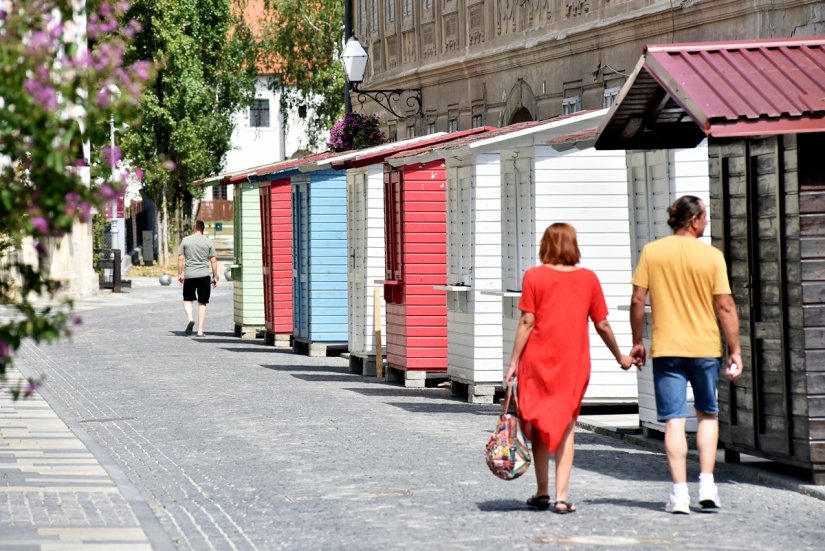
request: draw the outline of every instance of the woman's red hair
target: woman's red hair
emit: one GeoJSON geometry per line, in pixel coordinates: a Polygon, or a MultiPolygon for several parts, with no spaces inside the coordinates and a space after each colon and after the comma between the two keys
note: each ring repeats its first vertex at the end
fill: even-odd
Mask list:
{"type": "Polygon", "coordinates": [[[564,223],[552,223],[545,231],[541,241],[539,255],[541,262],[545,264],[566,265],[573,266],[579,263],[581,254],[577,242],[576,231],[570,224],[564,223]]]}

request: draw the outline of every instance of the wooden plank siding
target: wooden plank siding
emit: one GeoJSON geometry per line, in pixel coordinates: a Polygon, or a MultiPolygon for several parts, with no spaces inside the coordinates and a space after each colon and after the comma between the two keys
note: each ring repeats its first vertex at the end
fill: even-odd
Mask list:
{"type": "Polygon", "coordinates": [[[433,286],[446,284],[446,177],[444,163],[439,160],[420,165],[416,163],[395,169],[385,167],[385,195],[387,252],[387,279],[398,284],[388,283],[385,287],[386,306],[387,360],[389,366],[402,371],[447,372],[447,315],[445,292],[434,290],[433,286]]]}
{"type": "Polygon", "coordinates": [[[293,210],[293,226],[296,246],[294,252],[296,256],[293,279],[294,293],[294,334],[296,338],[319,343],[333,343],[346,342],[348,334],[346,210],[346,175],[342,172],[330,170],[321,170],[292,177],[293,196],[297,202],[293,210]]]}
{"type": "MultiPolygon", "coordinates": [[[[594,271],[602,284],[609,313],[609,318],[619,346],[623,350],[629,350],[632,344],[629,318],[626,312],[619,311],[619,306],[628,304],[630,294],[631,260],[626,163],[624,151],[598,151],[592,148],[557,151],[548,146],[536,146],[534,164],[535,213],[533,258],[538,259],[538,247],[546,227],[555,222],[568,222],[576,229],[581,256],[581,265],[594,271]]],[[[634,371],[622,371],[591,325],[590,330],[591,354],[591,378],[584,400],[588,402],[636,402],[638,398],[636,376],[634,371]]]]}
{"type": "MultiPolygon", "coordinates": [[[[350,352],[371,355],[375,354],[374,288],[377,280],[383,279],[385,275],[383,164],[374,164],[363,168],[349,169],[347,173],[347,197],[348,285],[348,296],[350,317],[348,342],[350,352]]],[[[383,296],[383,287],[380,287],[381,317],[378,321],[382,336],[386,334],[386,320],[383,296]]]]}
{"type": "Polygon", "coordinates": [[[825,314],[825,224],[825,174],[820,157],[825,145],[825,133],[798,136],[798,167],[800,191],[799,198],[800,228],[800,258],[801,302],[804,328],[801,336],[805,363],[804,376],[797,384],[803,384],[808,403],[806,431],[800,436],[807,438],[814,482],[821,484],[825,482],[825,314]]]}
{"type": "Polygon", "coordinates": [[[234,242],[234,263],[237,267],[233,274],[233,305],[234,323],[236,327],[261,328],[265,326],[262,257],[261,218],[258,184],[241,183],[234,186],[234,231],[236,238],[234,242]]]}
{"type": "MultiPolygon", "coordinates": [[[[710,205],[707,141],[692,149],[667,149],[627,152],[627,167],[632,267],[634,271],[642,249],[648,242],[671,235],[672,231],[667,222],[669,217],[666,209],[674,200],[684,195],[695,195],[710,205]]],[[[637,375],[640,425],[664,432],[664,423],[659,422],[656,410],[652,366],[649,358],[647,364],[637,375]]],[[[688,415],[686,427],[687,432],[695,432],[697,428],[692,389],[687,387],[688,415]]],[[[644,332],[644,345],[650,351],[650,313],[646,317],[644,332]]],[[[709,226],[702,240],[709,244],[711,233],[709,226]]],[[[629,297],[624,304],[629,304],[629,297]]]]}
{"type": "MultiPolygon", "coordinates": [[[[816,236],[804,231],[800,213],[802,206],[799,183],[797,136],[789,135],[750,139],[719,141],[711,147],[710,166],[712,197],[719,200],[712,201],[711,221],[714,229],[714,243],[725,251],[728,258],[731,285],[740,318],[744,374],[734,385],[723,380],[719,388],[720,414],[720,438],[728,448],[803,466],[810,465],[812,448],[808,433],[814,413],[808,392],[809,373],[812,366],[806,351],[806,332],[825,321],[813,319],[808,315],[817,308],[816,297],[809,304],[804,302],[804,288],[818,283],[816,271],[807,272],[806,267],[817,262],[822,252],[808,251],[814,256],[802,256],[801,243],[816,236]]],[[[804,207],[812,218],[825,216],[815,202],[804,207]]],[[[821,411],[815,422],[825,417],[825,411],[821,411]]]]}
{"type": "Polygon", "coordinates": [[[260,191],[262,219],[264,291],[265,311],[265,326],[267,331],[274,334],[291,334],[293,330],[293,264],[291,182],[288,177],[261,184],[260,191]]]}
{"type": "Polygon", "coordinates": [[[502,383],[502,305],[500,296],[482,295],[482,291],[499,290],[502,278],[501,257],[501,232],[500,165],[498,153],[486,153],[447,163],[447,234],[448,268],[447,281],[449,285],[466,286],[468,290],[446,292],[448,349],[448,373],[451,379],[465,384],[502,383]]]}

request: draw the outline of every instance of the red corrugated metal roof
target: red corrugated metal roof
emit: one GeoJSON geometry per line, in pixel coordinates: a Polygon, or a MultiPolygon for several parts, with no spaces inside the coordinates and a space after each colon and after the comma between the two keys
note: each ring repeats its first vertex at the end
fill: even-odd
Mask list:
{"type": "Polygon", "coordinates": [[[260,168],[249,176],[259,176],[276,175],[287,170],[298,168],[302,166],[312,164],[337,154],[333,152],[322,152],[298,159],[287,160],[270,166],[260,168]]]}
{"type": "Polygon", "coordinates": [[[349,158],[339,163],[333,161],[332,166],[337,169],[361,167],[380,162],[391,156],[396,156],[407,150],[412,150],[427,149],[440,144],[457,142],[468,137],[473,137],[479,135],[487,136],[489,132],[496,130],[494,127],[480,127],[467,130],[454,132],[438,136],[428,140],[424,140],[413,143],[404,143],[392,148],[386,149],[349,158]]]}
{"type": "MultiPolygon", "coordinates": [[[[825,37],[775,39],[654,45],[648,46],[633,74],[626,84],[602,127],[596,147],[629,148],[647,142],[667,147],[668,135],[680,129],[691,132],[679,124],[685,122],[684,114],[699,126],[704,135],[720,138],[730,137],[825,131],[825,37]],[[647,133],[647,140],[638,137],[647,133]]],[[[693,135],[691,141],[701,139],[702,135],[693,135]]]]}
{"type": "Polygon", "coordinates": [[[546,142],[550,145],[555,145],[567,143],[575,143],[594,139],[597,135],[597,129],[594,128],[584,130],[567,134],[556,136],[546,142]]]}
{"type": "Polygon", "coordinates": [[[521,122],[498,128],[490,128],[484,133],[469,135],[453,140],[442,143],[435,144],[429,147],[422,147],[405,151],[392,156],[393,159],[412,158],[438,151],[446,151],[455,150],[481,140],[485,140],[504,135],[513,133],[530,128],[546,125],[553,122],[561,121],[566,119],[580,116],[587,113],[592,113],[591,109],[570,114],[542,120],[521,122]]]}

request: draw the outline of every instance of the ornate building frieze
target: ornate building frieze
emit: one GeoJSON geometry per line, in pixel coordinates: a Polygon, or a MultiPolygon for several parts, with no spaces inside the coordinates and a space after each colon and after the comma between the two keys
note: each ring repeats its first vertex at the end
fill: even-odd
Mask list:
{"type": "Polygon", "coordinates": [[[589,13],[591,10],[591,0],[565,0],[566,17],[574,17],[583,15],[589,13]]]}

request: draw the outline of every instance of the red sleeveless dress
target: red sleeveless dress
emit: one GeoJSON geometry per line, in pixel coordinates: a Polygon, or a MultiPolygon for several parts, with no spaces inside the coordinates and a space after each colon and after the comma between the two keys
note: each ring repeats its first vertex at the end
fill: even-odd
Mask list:
{"type": "Polygon", "coordinates": [[[578,416],[582,400],[588,385],[590,374],[589,321],[598,322],[606,318],[608,313],[600,283],[595,273],[589,270],[560,271],[546,266],[538,266],[528,270],[524,275],[519,310],[535,314],[535,324],[520,358],[518,372],[519,409],[523,420],[532,425],[532,438],[540,437],[550,452],[555,452],[569,423],[578,416]]]}

